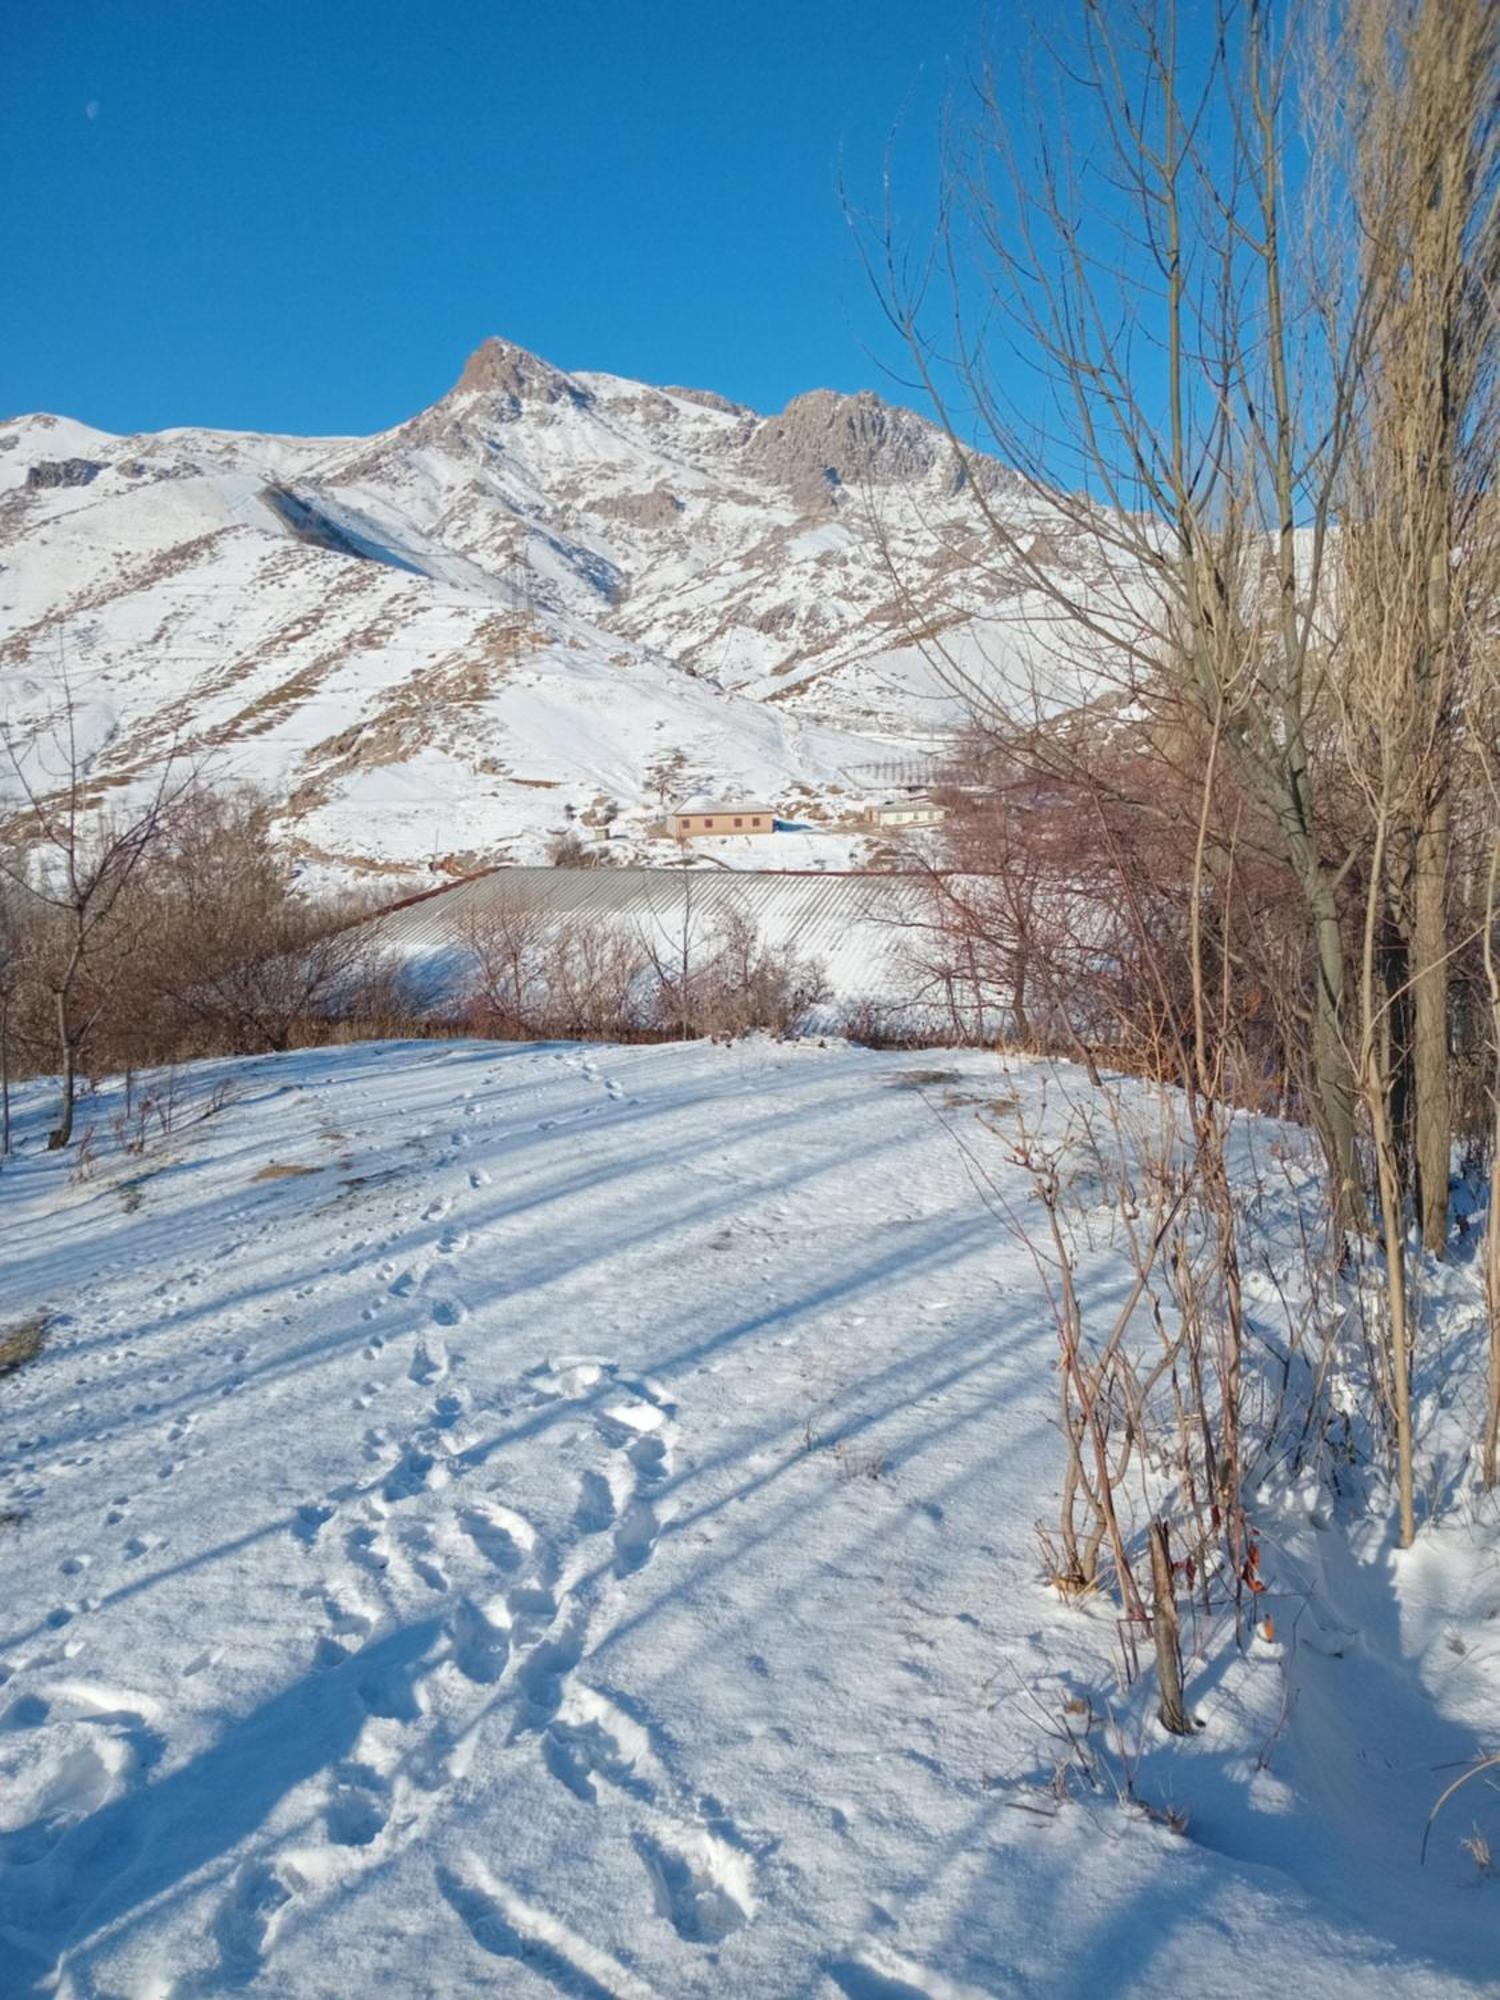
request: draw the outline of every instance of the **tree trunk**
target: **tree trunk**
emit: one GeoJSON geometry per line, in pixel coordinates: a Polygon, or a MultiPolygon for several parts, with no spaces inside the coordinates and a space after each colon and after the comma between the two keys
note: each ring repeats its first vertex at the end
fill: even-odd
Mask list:
{"type": "Polygon", "coordinates": [[[48,1137],[48,1150],[61,1150],[70,1143],[73,1129],[76,1091],[76,1068],[77,1054],[69,1016],[68,996],[65,990],[57,994],[57,1024],[62,1063],[62,1092],[58,1124],[48,1137]]]}
{"type": "MultiPolygon", "coordinates": [[[[1385,1060],[1390,1090],[1390,1114],[1403,1200],[1410,1193],[1414,1180],[1415,1124],[1413,1061],[1413,1018],[1409,922],[1403,919],[1403,900],[1393,889],[1382,925],[1379,965],[1386,1044],[1385,1060]]],[[[1409,870],[1405,888],[1410,889],[1409,870]]]]}
{"type": "Polygon", "coordinates": [[[1158,1716],[1163,1728],[1174,1735],[1193,1734],[1193,1726],[1184,1708],[1179,1628],[1172,1575],[1167,1522],[1161,1518],[1152,1522],[1149,1534],[1153,1598],[1152,1623],[1160,1693],[1158,1716]]]}
{"type": "Polygon", "coordinates": [[[1447,1241],[1451,1130],[1448,1034],[1447,932],[1446,911],[1449,837],[1448,803],[1445,795],[1439,799],[1417,832],[1413,870],[1410,957],[1412,988],[1412,1060],[1417,1200],[1424,1248],[1441,1255],[1447,1241]]]}
{"type": "Polygon", "coordinates": [[[1315,954],[1316,997],[1313,1038],[1314,1092],[1313,1120],[1326,1151],[1334,1186],[1334,1211],[1339,1228],[1361,1234],[1368,1228],[1368,1214],[1360,1179],[1356,1147],[1358,1079],[1346,1031],[1346,954],[1336,886],[1324,866],[1310,832],[1311,814],[1294,772],[1266,784],[1262,793],[1273,807],[1300,890],[1315,954]]]}
{"type": "Polygon", "coordinates": [[[1335,1181],[1335,1211],[1341,1228],[1363,1231],[1366,1221],[1356,1158],[1355,1082],[1345,1035],[1344,949],[1333,888],[1320,879],[1310,891],[1317,956],[1317,1000],[1314,1041],[1315,1078],[1318,1097],[1318,1118],[1335,1181]]]}
{"type": "Polygon", "coordinates": [[[1485,1276],[1488,1323],[1488,1365],[1487,1406],[1481,1446],[1481,1475],[1484,1488],[1492,1491],[1500,1478],[1500,996],[1492,1004],[1496,1045],[1495,1071],[1492,1082],[1493,1122],[1485,1248],[1485,1276]]]}
{"type": "Polygon", "coordinates": [[[1032,1045],[1031,1029],[1026,1007],[1026,984],[1027,948],[1024,944],[1013,960],[1011,1007],[1013,1039],[1021,1047],[1028,1050],[1032,1045]]]}
{"type": "Polygon", "coordinates": [[[1500,890],[1500,836],[1491,845],[1482,944],[1490,1011],[1492,1144],[1485,1249],[1486,1298],[1488,1313],[1488,1384],[1487,1407],[1481,1447],[1483,1486],[1492,1490],[1500,1476],[1500,956],[1496,950],[1497,894],[1500,890]]]}
{"type": "Polygon", "coordinates": [[[1380,1200],[1385,1237],[1386,1281],[1396,1440],[1400,1545],[1409,1549],[1415,1540],[1414,1489],[1414,1444],[1411,1393],[1412,1350],[1407,1307],[1403,1229],[1404,1225],[1394,1151],[1378,1083],[1370,1092],[1380,1200]]]}

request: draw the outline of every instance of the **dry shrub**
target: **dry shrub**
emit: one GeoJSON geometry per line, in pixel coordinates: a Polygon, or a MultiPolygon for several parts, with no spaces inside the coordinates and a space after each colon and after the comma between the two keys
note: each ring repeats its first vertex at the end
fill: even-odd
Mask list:
{"type": "Polygon", "coordinates": [[[0,1329],[0,1377],[15,1373],[39,1354],[45,1343],[47,1328],[47,1316],[45,1312],[38,1312],[17,1323],[0,1329]]]}
{"type": "Polygon", "coordinates": [[[459,1019],[470,1031],[504,1039],[553,1038],[640,1040],[732,1036],[758,1030],[786,1036],[795,1032],[828,994],[822,970],[789,949],[767,946],[750,921],[737,913],[711,927],[694,925],[690,906],[672,934],[604,919],[568,920],[508,901],[502,895],[462,919],[453,936],[465,966],[459,1019]]]}
{"type": "Polygon", "coordinates": [[[383,957],[357,919],[366,912],[357,898],[308,898],[297,893],[289,859],[274,846],[272,806],[252,790],[213,791],[196,785],[182,790],[152,824],[150,841],[107,905],[99,905],[79,954],[76,914],[28,888],[25,845],[13,846],[4,911],[0,913],[0,1072],[6,1100],[11,1077],[54,1072],[59,1062],[59,1011],[66,1004],[70,1056],[80,1074],[93,1077],[215,1056],[277,1052],[349,1035],[410,1032],[419,1025],[400,970],[383,957]]]}

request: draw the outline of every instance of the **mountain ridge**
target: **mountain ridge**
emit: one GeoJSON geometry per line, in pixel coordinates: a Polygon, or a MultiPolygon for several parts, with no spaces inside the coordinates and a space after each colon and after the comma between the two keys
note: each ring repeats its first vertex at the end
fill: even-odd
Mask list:
{"type": "Polygon", "coordinates": [[[863,799],[860,769],[940,738],[963,719],[951,689],[913,634],[914,624],[970,662],[1017,659],[1015,604],[1025,580],[997,576],[964,487],[973,470],[1040,531],[1049,508],[992,460],[962,464],[939,428],[867,391],[808,390],[768,417],[708,390],[661,388],[598,371],[569,372],[495,335],[474,350],[450,389],[425,409],[370,437],[308,437],[183,427],[119,437],[46,412],[0,422],[0,706],[15,741],[43,740],[64,676],[89,709],[86,754],[109,783],[143,782],[173,746],[270,791],[286,845],[307,862],[353,873],[537,857],[567,827],[613,825],[636,858],[648,858],[661,813],[684,791],[752,792],[813,823],[850,823],[863,799]]]}

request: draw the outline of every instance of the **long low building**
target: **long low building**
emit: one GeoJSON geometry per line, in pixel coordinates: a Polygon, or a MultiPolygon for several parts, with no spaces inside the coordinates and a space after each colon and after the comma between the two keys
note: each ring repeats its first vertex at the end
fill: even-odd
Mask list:
{"type": "Polygon", "coordinates": [[[667,820],[668,833],[674,838],[683,839],[719,835],[770,833],[776,831],[776,815],[771,806],[746,802],[718,802],[705,798],[694,798],[669,814],[667,820]]]}
{"type": "Polygon", "coordinates": [[[504,867],[406,901],[370,920],[373,936],[403,965],[423,1004],[435,1008],[461,997],[476,923],[504,911],[566,928],[595,924],[619,931],[665,958],[712,935],[731,920],[748,921],[766,946],[819,964],[829,989],[819,1023],[832,1029],[859,1014],[922,1032],[987,1032],[993,999],[947,971],[933,882],[920,875],[597,866],[592,868],[504,867]]]}

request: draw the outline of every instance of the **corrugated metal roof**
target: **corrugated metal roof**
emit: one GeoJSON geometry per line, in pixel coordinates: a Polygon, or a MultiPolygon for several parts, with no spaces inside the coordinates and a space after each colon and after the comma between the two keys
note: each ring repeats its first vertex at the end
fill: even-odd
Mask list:
{"type": "Polygon", "coordinates": [[[623,928],[664,952],[688,938],[705,940],[731,914],[749,918],[765,944],[821,963],[836,1005],[866,1003],[914,1008],[936,998],[933,975],[921,968],[933,930],[932,890],[921,877],[830,872],[781,872],[601,866],[595,868],[507,867],[408,902],[370,920],[380,941],[410,966],[421,968],[434,1001],[461,972],[463,924],[471,915],[495,908],[544,913],[561,923],[598,921],[623,928]]]}

